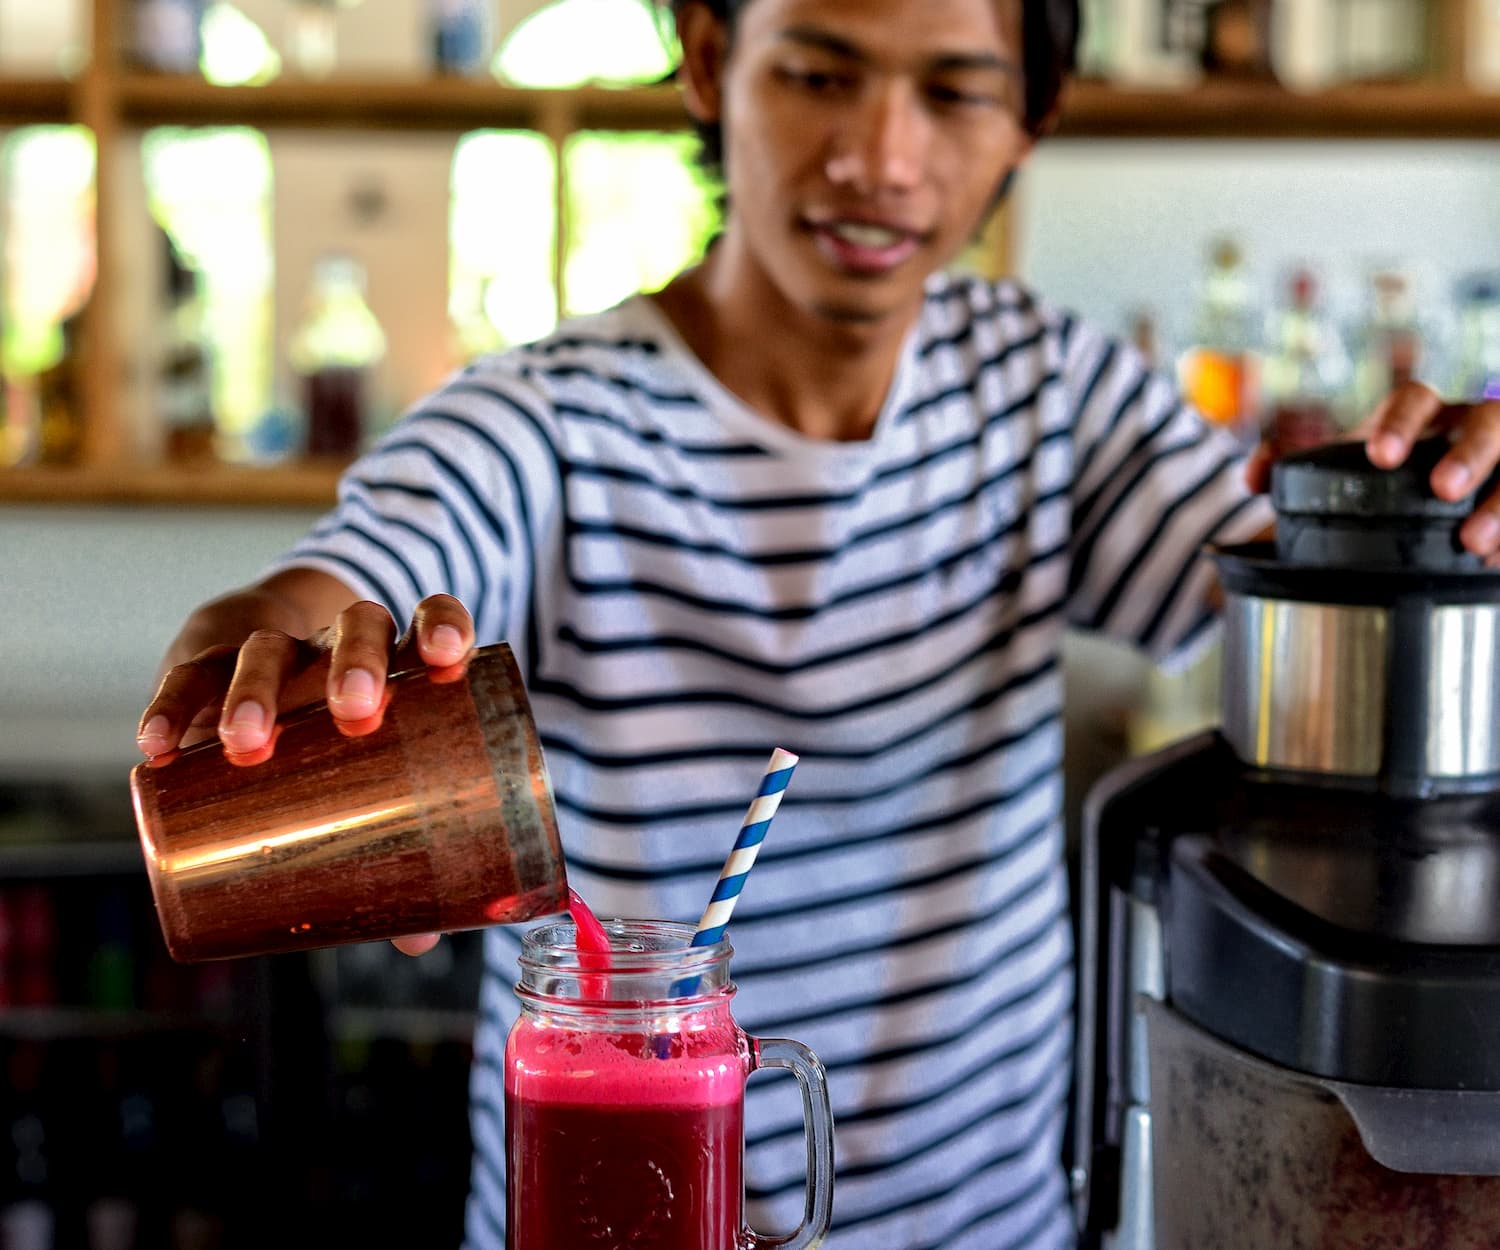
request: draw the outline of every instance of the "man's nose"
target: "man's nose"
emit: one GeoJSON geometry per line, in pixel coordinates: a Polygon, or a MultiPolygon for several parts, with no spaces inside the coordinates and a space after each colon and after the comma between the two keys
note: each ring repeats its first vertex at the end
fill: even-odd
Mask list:
{"type": "Polygon", "coordinates": [[[830,181],[862,193],[910,189],[920,180],[930,136],[930,121],[912,84],[894,80],[871,90],[856,104],[835,139],[825,168],[830,181]]]}

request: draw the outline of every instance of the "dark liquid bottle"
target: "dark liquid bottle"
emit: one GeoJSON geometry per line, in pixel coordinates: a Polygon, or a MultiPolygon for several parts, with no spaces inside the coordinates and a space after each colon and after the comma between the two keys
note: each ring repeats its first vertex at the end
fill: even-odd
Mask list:
{"type": "Polygon", "coordinates": [[[308,422],[307,451],[309,455],[346,457],[355,454],[362,440],[365,408],[365,375],[362,369],[350,366],[328,365],[303,378],[303,396],[308,422]]]}
{"type": "Polygon", "coordinates": [[[1306,269],[1295,271],[1289,283],[1287,302],[1273,320],[1270,347],[1264,366],[1263,388],[1267,403],[1263,435],[1283,456],[1318,446],[1335,439],[1341,427],[1341,403],[1349,383],[1348,361],[1336,334],[1318,307],[1316,278],[1306,269]]]}
{"type": "Polygon", "coordinates": [[[348,256],[333,254],[321,258],[315,268],[306,313],[291,340],[291,362],[300,378],[307,425],[306,451],[311,456],[349,458],[360,450],[370,426],[369,391],[374,370],[385,353],[385,335],[364,297],[365,273],[359,262],[348,256]]]}

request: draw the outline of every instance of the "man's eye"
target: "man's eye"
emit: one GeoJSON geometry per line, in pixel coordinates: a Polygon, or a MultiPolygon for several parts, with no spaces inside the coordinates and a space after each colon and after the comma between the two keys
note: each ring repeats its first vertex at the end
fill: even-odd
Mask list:
{"type": "Polygon", "coordinates": [[[1004,101],[1000,96],[989,90],[973,88],[958,84],[944,83],[933,83],[928,86],[928,97],[938,104],[948,107],[1004,108],[1004,101]]]}
{"type": "Polygon", "coordinates": [[[801,89],[817,94],[829,93],[849,90],[855,83],[852,75],[819,69],[784,66],[779,71],[779,76],[788,83],[801,89]]]}

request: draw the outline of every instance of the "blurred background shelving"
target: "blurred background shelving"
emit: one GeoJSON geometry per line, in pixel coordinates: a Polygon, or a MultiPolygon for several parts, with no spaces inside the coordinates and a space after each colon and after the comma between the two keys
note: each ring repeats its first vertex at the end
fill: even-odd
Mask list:
{"type": "MultiPolygon", "coordinates": [[[[435,74],[420,3],[373,0],[352,8],[254,0],[239,6],[181,0],[201,21],[198,73],[142,69],[140,13],[175,0],[76,0],[54,77],[30,63],[6,69],[0,20],[0,125],[71,128],[46,138],[55,172],[73,144],[87,184],[58,190],[89,235],[76,243],[72,291],[51,293],[47,327],[16,325],[35,314],[7,303],[6,418],[0,422],[0,502],[316,505],[331,499],[339,461],[297,456],[300,377],[290,364],[291,338],[323,253],[346,246],[355,252],[384,335],[371,425],[378,427],[472,353],[541,333],[560,314],[588,310],[660,281],[699,251],[713,227],[713,191],[694,178],[685,117],[675,89],[659,80],[667,60],[643,0],[622,0],[640,11],[631,37],[657,39],[656,55],[638,54],[636,80],[606,87],[589,80],[587,62],[504,79],[506,47],[460,73],[435,74]],[[164,318],[180,314],[160,275],[167,246],[207,310],[214,426],[188,455],[173,455],[158,369],[164,318]],[[273,19],[302,11],[323,13],[328,47],[350,53],[341,63],[312,67],[295,62],[295,41],[273,19]],[[224,173],[243,238],[221,223],[207,239],[202,222],[222,207],[203,194],[183,203],[183,168],[224,173]],[[660,203],[644,209],[621,188],[665,169],[685,225],[664,226],[660,203]],[[392,298],[396,280],[381,258],[398,237],[408,274],[418,248],[429,280],[392,298]],[[651,149],[655,166],[631,165],[617,144],[632,133],[651,149]],[[489,230],[472,222],[500,197],[511,201],[489,230]],[[384,22],[386,40],[350,38],[384,22]],[[652,256],[623,255],[649,234],[652,256]],[[513,181],[502,188],[492,171],[503,162],[513,181]],[[393,53],[403,34],[423,47],[393,53]],[[228,275],[225,253],[239,253],[238,271],[228,275]]],[[[1425,9],[1424,55],[1400,81],[1300,81],[1296,90],[1251,67],[1205,73],[1151,46],[1125,56],[1131,30],[1110,30],[1111,49],[1086,43],[1086,76],[1069,90],[1058,141],[1489,140],[1500,134],[1500,95],[1474,79],[1470,27],[1483,6],[1466,0],[1433,0],[1425,9]]],[[[1152,0],[1169,24],[1206,26],[1225,11],[1268,26],[1275,6],[1152,0]]],[[[1003,214],[967,260],[989,274],[1013,268],[1015,229],[1003,214]]],[[[1144,0],[1084,7],[1091,22],[1127,25],[1144,0]]],[[[538,35],[521,50],[537,62],[548,44],[538,35]]],[[[1330,13],[1353,0],[1319,0],[1330,13]]]]}

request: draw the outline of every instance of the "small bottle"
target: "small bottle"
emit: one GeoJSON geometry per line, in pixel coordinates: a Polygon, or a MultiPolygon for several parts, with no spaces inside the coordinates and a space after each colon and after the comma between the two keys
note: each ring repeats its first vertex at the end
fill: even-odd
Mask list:
{"type": "Polygon", "coordinates": [[[1458,289],[1458,317],[1457,370],[1453,388],[1455,397],[1461,401],[1500,400],[1500,272],[1472,274],[1461,280],[1458,289]]]}
{"type": "Polygon", "coordinates": [[[1271,0],[1215,0],[1207,6],[1203,62],[1205,71],[1217,78],[1268,79],[1272,77],[1271,0]]]}
{"type": "Polygon", "coordinates": [[[15,1000],[14,975],[14,954],[16,946],[16,927],[15,906],[11,892],[7,887],[0,886],[0,1009],[13,1005],[15,1000]]]}
{"type": "Polygon", "coordinates": [[[1356,423],[1371,413],[1380,402],[1394,390],[1417,378],[1426,354],[1426,337],[1417,318],[1409,280],[1404,272],[1391,268],[1379,268],[1370,275],[1369,307],[1353,336],[1355,356],[1350,419],[1356,423]]]}
{"type": "Polygon", "coordinates": [[[1428,0],[1339,0],[1336,10],[1338,78],[1349,81],[1392,81],[1419,77],[1426,71],[1428,58],[1428,0]]]}
{"type": "Polygon", "coordinates": [[[482,0],[427,0],[432,41],[434,67],[437,73],[445,75],[471,75],[484,73],[488,69],[490,54],[489,5],[482,0]]]}
{"type": "Polygon", "coordinates": [[[37,375],[35,381],[36,426],[36,461],[45,465],[68,465],[76,462],[81,454],[84,434],[79,378],[80,328],[82,316],[81,310],[69,316],[60,326],[61,353],[56,361],[37,375]]]}
{"type": "Polygon", "coordinates": [[[1161,361],[1161,344],[1158,320],[1154,310],[1146,307],[1138,307],[1131,312],[1128,319],[1128,333],[1131,344],[1137,349],[1148,368],[1156,369],[1161,361]]]}
{"type": "Polygon", "coordinates": [[[86,992],[89,1005],[102,1011],[127,1011],[137,1006],[135,954],[128,900],[121,889],[115,887],[106,892],[98,902],[95,913],[96,939],[89,954],[86,972],[86,992]]]}
{"type": "Polygon", "coordinates": [[[291,365],[302,381],[307,433],[305,451],[312,456],[350,457],[359,451],[369,426],[370,388],[374,369],[384,357],[386,346],[385,334],[365,298],[365,271],[358,261],[344,254],[327,254],[316,263],[303,320],[293,334],[290,346],[291,365]]]}
{"type": "Polygon", "coordinates": [[[1254,318],[1249,284],[1244,272],[1240,248],[1230,239],[1222,239],[1213,244],[1208,271],[1190,337],[1191,344],[1179,360],[1179,381],[1185,397],[1209,422],[1227,429],[1248,445],[1258,434],[1255,399],[1256,371],[1254,318]]]}
{"type": "Polygon", "coordinates": [[[1500,91],[1500,0],[1467,0],[1464,23],[1465,69],[1468,84],[1478,90],[1488,92],[1500,91]]]}
{"type": "Polygon", "coordinates": [[[1271,17],[1271,64],[1275,76],[1282,85],[1293,91],[1310,92],[1326,89],[1337,81],[1339,58],[1337,43],[1337,13],[1339,0],[1298,0],[1298,3],[1277,3],[1273,5],[1271,17]]]}
{"type": "Polygon", "coordinates": [[[288,39],[290,61],[296,72],[303,77],[314,79],[328,78],[337,65],[337,6],[334,0],[290,0],[288,39]]]}
{"type": "Polygon", "coordinates": [[[216,456],[216,423],[213,404],[211,359],[206,342],[206,307],[197,273],[183,262],[175,249],[163,233],[166,263],[166,340],[162,351],[158,388],[158,407],[165,429],[165,457],[173,463],[202,463],[216,456]]]}
{"type": "Polygon", "coordinates": [[[1289,280],[1287,303],[1273,315],[1262,376],[1262,390],[1267,406],[1262,436],[1284,455],[1318,446],[1334,439],[1344,424],[1339,403],[1347,391],[1350,372],[1346,354],[1334,328],[1319,308],[1316,278],[1309,269],[1297,269],[1289,280]]]}
{"type": "MultiPolygon", "coordinates": [[[[1201,79],[1206,30],[1202,0],[1108,0],[1107,27],[1096,36],[1087,35],[1091,70],[1117,82],[1140,86],[1185,87],[1201,79]]],[[[1084,21],[1101,20],[1098,10],[1105,6],[1090,6],[1084,21]]]]}
{"type": "Polygon", "coordinates": [[[40,1007],[53,1006],[59,1002],[58,963],[58,927],[53,896],[47,885],[30,884],[18,888],[15,895],[15,923],[13,969],[15,980],[15,1001],[22,1006],[40,1007]]]}
{"type": "Polygon", "coordinates": [[[132,58],[142,68],[166,73],[193,74],[198,73],[202,52],[202,29],[205,6],[204,0],[134,0],[132,58]]]}

